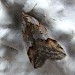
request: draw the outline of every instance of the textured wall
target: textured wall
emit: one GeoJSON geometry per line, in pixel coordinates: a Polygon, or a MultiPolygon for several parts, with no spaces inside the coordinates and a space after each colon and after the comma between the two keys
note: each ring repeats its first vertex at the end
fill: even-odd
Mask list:
{"type": "Polygon", "coordinates": [[[2,3],[0,0],[0,75],[64,75],[75,75],[75,42],[75,20],[75,0],[2,0],[2,3]],[[59,42],[66,52],[67,54],[66,58],[60,61],[52,62],[54,61],[47,60],[43,67],[36,69],[34,69],[28,58],[27,53],[27,46],[23,41],[23,39],[21,29],[21,18],[20,20],[21,14],[21,12],[22,8],[25,12],[29,12],[33,8],[34,6],[34,8],[33,12],[29,13],[29,14],[33,16],[40,21],[42,21],[43,18],[43,23],[45,24],[48,29],[48,36],[49,36],[55,39],[59,42]],[[35,6],[36,2],[38,4],[35,6]],[[16,4],[17,3],[19,4],[16,4]],[[23,5],[25,6],[22,6],[23,5]]]}

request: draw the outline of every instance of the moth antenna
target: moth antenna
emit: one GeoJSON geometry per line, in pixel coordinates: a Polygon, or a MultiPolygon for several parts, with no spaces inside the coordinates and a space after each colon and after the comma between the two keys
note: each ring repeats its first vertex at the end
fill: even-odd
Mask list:
{"type": "Polygon", "coordinates": [[[34,10],[34,9],[37,4],[38,3],[36,3],[33,8],[29,11],[29,13],[34,10]]]}

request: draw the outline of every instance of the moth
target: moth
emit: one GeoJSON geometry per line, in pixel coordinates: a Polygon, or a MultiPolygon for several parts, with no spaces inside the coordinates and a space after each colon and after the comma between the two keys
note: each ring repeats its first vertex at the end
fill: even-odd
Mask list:
{"type": "Polygon", "coordinates": [[[24,25],[25,23],[26,27],[24,26],[25,27],[23,31],[23,38],[26,39],[28,40],[26,41],[32,41],[32,46],[30,46],[27,53],[30,61],[34,67],[34,68],[38,68],[42,67],[46,60],[46,59],[53,60],[59,60],[63,59],[66,55],[65,51],[64,50],[58,43],[56,40],[52,39],[49,37],[46,39],[37,38],[35,39],[36,34],[38,34],[39,37],[40,35],[43,36],[47,31],[45,27],[45,26],[40,23],[36,23],[36,24],[31,21],[31,19],[32,17],[23,12],[22,13],[22,18],[24,23],[25,21],[24,25]]]}

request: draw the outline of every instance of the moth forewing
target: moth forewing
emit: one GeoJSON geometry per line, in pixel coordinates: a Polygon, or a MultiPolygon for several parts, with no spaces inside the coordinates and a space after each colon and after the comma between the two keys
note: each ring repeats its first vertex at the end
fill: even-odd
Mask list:
{"type": "Polygon", "coordinates": [[[27,53],[30,61],[34,67],[34,63],[35,51],[33,48],[34,47],[29,47],[29,49],[27,53]]]}
{"type": "MultiPolygon", "coordinates": [[[[32,59],[33,62],[34,62],[34,67],[38,68],[39,67],[43,66],[44,63],[44,64],[46,59],[50,59],[50,60],[60,60],[63,59],[66,56],[66,54],[64,50],[57,42],[57,41],[49,38],[47,40],[38,39],[34,41],[33,45],[32,46],[33,46],[33,49],[35,54],[33,54],[34,60],[32,59],[32,57],[29,57],[30,59],[32,59]],[[58,46],[59,45],[59,46],[58,46]]],[[[32,53],[34,52],[32,51],[32,53]]],[[[27,50],[30,51],[30,50],[27,50]]],[[[30,61],[32,61],[30,60],[30,61]]],[[[31,54],[31,53],[30,53],[31,54]]],[[[31,62],[32,63],[32,62],[31,62]]]]}
{"type": "Polygon", "coordinates": [[[46,59],[38,54],[36,51],[36,50],[33,49],[33,47],[29,47],[28,53],[27,53],[30,61],[34,67],[34,68],[38,68],[42,66],[45,62],[46,59]]]}
{"type": "Polygon", "coordinates": [[[58,58],[58,60],[63,59],[66,55],[65,51],[64,50],[58,43],[56,40],[48,38],[46,41],[46,45],[47,45],[50,53],[50,57],[48,58],[55,60],[53,59],[57,60],[58,58]]]}
{"type": "Polygon", "coordinates": [[[42,67],[46,60],[44,57],[38,56],[35,60],[34,68],[37,68],[42,67]]]}

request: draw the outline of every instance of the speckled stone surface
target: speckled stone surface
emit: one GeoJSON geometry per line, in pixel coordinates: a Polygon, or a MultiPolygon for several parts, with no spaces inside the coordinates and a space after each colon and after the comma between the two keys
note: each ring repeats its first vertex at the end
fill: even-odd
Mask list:
{"type": "Polygon", "coordinates": [[[75,75],[75,0],[41,0],[0,0],[0,75],[64,75],[75,75]],[[54,62],[54,61],[47,60],[44,65],[40,68],[36,69],[34,69],[28,58],[27,52],[28,46],[25,41],[24,43],[23,41],[24,41],[22,36],[21,27],[21,10],[25,10],[23,11],[28,12],[33,9],[34,6],[34,10],[28,14],[34,17],[39,21],[46,25],[48,32],[48,36],[53,38],[58,41],[58,42],[64,49],[67,55],[65,59],[57,61],[54,62]],[[23,5],[25,6],[22,6],[23,5]]]}

